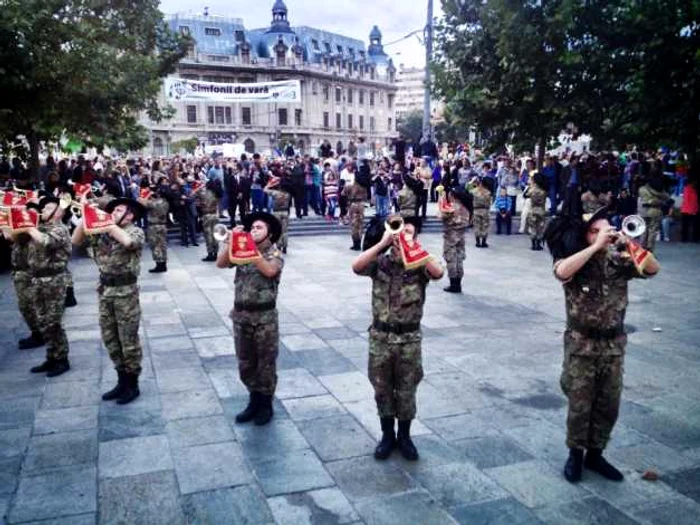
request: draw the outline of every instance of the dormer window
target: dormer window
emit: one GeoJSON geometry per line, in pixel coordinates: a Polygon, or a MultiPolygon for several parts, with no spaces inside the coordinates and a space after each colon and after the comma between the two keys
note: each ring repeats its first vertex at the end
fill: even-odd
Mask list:
{"type": "Polygon", "coordinates": [[[244,31],[240,30],[235,30],[234,33],[234,35],[236,42],[241,43],[245,40],[245,36],[244,31]]]}
{"type": "Polygon", "coordinates": [[[181,35],[185,36],[189,36],[190,34],[190,30],[189,26],[179,26],[179,31],[181,35]]]}
{"type": "Polygon", "coordinates": [[[220,36],[222,31],[218,28],[209,27],[205,27],[205,35],[208,36],[220,36]]]}
{"type": "Polygon", "coordinates": [[[312,48],[312,49],[317,52],[321,50],[320,49],[319,43],[317,40],[313,39],[311,40],[312,48]]]}
{"type": "Polygon", "coordinates": [[[332,49],[330,43],[326,42],[324,42],[324,46],[327,53],[330,54],[332,53],[332,49]]]}
{"type": "Polygon", "coordinates": [[[339,45],[336,46],[337,52],[340,55],[344,54],[343,53],[343,47],[339,45]]]}

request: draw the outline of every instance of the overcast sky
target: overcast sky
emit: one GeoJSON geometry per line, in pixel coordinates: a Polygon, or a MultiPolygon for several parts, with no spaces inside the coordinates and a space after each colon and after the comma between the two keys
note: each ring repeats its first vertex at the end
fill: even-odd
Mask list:
{"type": "MultiPolygon", "coordinates": [[[[421,29],[426,25],[427,7],[427,0],[419,0],[404,2],[393,0],[345,0],[338,2],[331,2],[320,0],[285,0],[291,25],[296,26],[304,25],[331,31],[362,40],[367,44],[369,32],[374,24],[378,25],[383,35],[384,44],[400,39],[413,30],[421,29]]],[[[205,6],[209,6],[209,13],[219,15],[242,18],[247,29],[251,29],[269,26],[272,17],[271,10],[274,0],[260,0],[254,3],[247,0],[161,0],[161,10],[167,14],[185,12],[202,13],[205,6]]],[[[402,63],[408,66],[423,66],[425,62],[425,51],[423,46],[415,35],[408,39],[387,47],[386,51],[393,59],[397,67],[402,63]]],[[[440,0],[434,0],[436,16],[440,14],[440,0]]]]}

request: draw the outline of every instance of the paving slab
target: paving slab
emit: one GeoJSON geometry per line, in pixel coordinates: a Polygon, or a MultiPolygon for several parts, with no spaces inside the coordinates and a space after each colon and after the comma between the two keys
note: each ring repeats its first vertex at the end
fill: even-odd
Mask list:
{"type": "Polygon", "coordinates": [[[457,522],[463,525],[542,525],[543,522],[538,518],[534,512],[512,498],[504,498],[495,500],[471,504],[460,505],[451,509],[450,513],[457,522]]]}
{"type": "Polygon", "coordinates": [[[181,500],[186,523],[194,525],[205,524],[227,524],[266,525],[272,523],[273,519],[263,494],[256,485],[245,485],[237,487],[206,491],[184,495],[181,500]]]}
{"type": "Polygon", "coordinates": [[[265,494],[269,496],[307,491],[334,485],[333,479],[313,451],[305,449],[292,451],[281,456],[265,456],[251,459],[253,471],[265,494]]]}
{"type": "Polygon", "coordinates": [[[245,461],[240,446],[233,442],[224,442],[177,449],[173,451],[174,462],[181,494],[185,494],[246,484],[254,481],[245,461]]]}
{"type": "Polygon", "coordinates": [[[174,468],[172,458],[166,435],[155,435],[102,442],[99,446],[99,473],[101,478],[111,478],[135,475],[164,470],[170,470],[174,468]]]}
{"type": "Polygon", "coordinates": [[[455,520],[427,494],[420,492],[408,492],[385,497],[364,499],[356,504],[357,511],[366,523],[374,525],[391,525],[399,523],[422,523],[434,525],[454,525],[455,520]]]}
{"type": "Polygon", "coordinates": [[[322,461],[330,461],[345,458],[372,454],[376,444],[358,423],[350,416],[346,415],[300,422],[299,425],[300,431],[318,454],[322,461]]]}
{"type": "Polygon", "coordinates": [[[336,488],[330,488],[273,497],[267,500],[277,525],[312,525],[322,523],[332,523],[340,525],[352,523],[358,520],[359,516],[342,492],[336,488]]]}
{"type": "Polygon", "coordinates": [[[23,474],[29,475],[70,466],[95,466],[97,459],[97,434],[96,429],[90,429],[35,436],[31,438],[28,451],[22,468],[23,474]]]}

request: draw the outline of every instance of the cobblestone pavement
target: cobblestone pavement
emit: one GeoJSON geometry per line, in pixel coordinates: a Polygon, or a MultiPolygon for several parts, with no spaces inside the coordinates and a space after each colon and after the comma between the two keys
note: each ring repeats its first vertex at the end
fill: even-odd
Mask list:
{"type": "MultiPolygon", "coordinates": [[[[551,260],[547,252],[531,252],[525,236],[490,237],[490,250],[476,250],[470,233],[464,295],[444,294],[445,282],[430,284],[423,318],[425,378],[419,388],[415,442],[422,456],[416,464],[403,461],[396,452],[388,462],[377,463],[371,455],[380,430],[366,371],[370,280],[352,275],[348,237],[312,237],[292,239],[283,275],[280,298],[281,346],[275,420],[267,427],[234,424],[233,417],[246,403],[246,393],[237,376],[230,320],[233,273],[200,262],[205,248],[171,248],[168,274],[149,275],[150,255],[145,254],[141,280],[142,332],[145,353],[141,398],[126,407],[100,401],[100,393],[113,386],[116,376],[99,339],[95,265],[81,257],[72,262],[79,306],[67,311],[65,321],[71,346],[71,371],[52,381],[27,371],[42,360],[43,349],[18,352],[15,341],[27,333],[18,313],[9,275],[0,275],[0,514],[9,523],[91,524],[272,523],[408,523],[531,524],[535,523],[700,524],[700,340],[699,245],[661,244],[662,273],[654,280],[632,284],[627,322],[630,331],[622,412],[607,456],[626,473],[625,483],[614,484],[586,471],[582,483],[572,486],[563,479],[565,402],[558,385],[562,355],[563,291],[551,275],[551,260]],[[640,474],[649,467],[660,472],[659,482],[642,481],[640,474]]],[[[432,233],[422,239],[431,252],[441,254],[441,236],[432,233]]]]}

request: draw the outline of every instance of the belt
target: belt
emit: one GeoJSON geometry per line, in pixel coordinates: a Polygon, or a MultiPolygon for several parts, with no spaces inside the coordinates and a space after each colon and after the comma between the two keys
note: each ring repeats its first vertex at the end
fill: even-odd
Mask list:
{"type": "Polygon", "coordinates": [[[655,204],[642,204],[642,207],[645,208],[661,208],[661,205],[655,204]]]}
{"type": "Polygon", "coordinates": [[[580,324],[577,322],[570,319],[567,324],[570,329],[579,333],[587,338],[597,340],[606,340],[613,339],[625,333],[623,324],[620,324],[614,327],[603,329],[593,327],[580,324]]]}
{"type": "Polygon", "coordinates": [[[420,323],[388,323],[374,320],[371,327],[378,331],[392,333],[400,335],[417,331],[420,329],[420,323]]]}
{"type": "Polygon", "coordinates": [[[32,272],[32,277],[37,278],[42,278],[56,276],[64,273],[64,269],[46,269],[32,272]]]}
{"type": "Polygon", "coordinates": [[[277,304],[273,301],[263,303],[234,303],[234,311],[259,312],[274,310],[277,304]]]}
{"type": "Polygon", "coordinates": [[[100,274],[100,284],[104,286],[110,287],[114,287],[132,285],[137,283],[137,276],[130,274],[118,275],[114,275],[100,274]]]}

